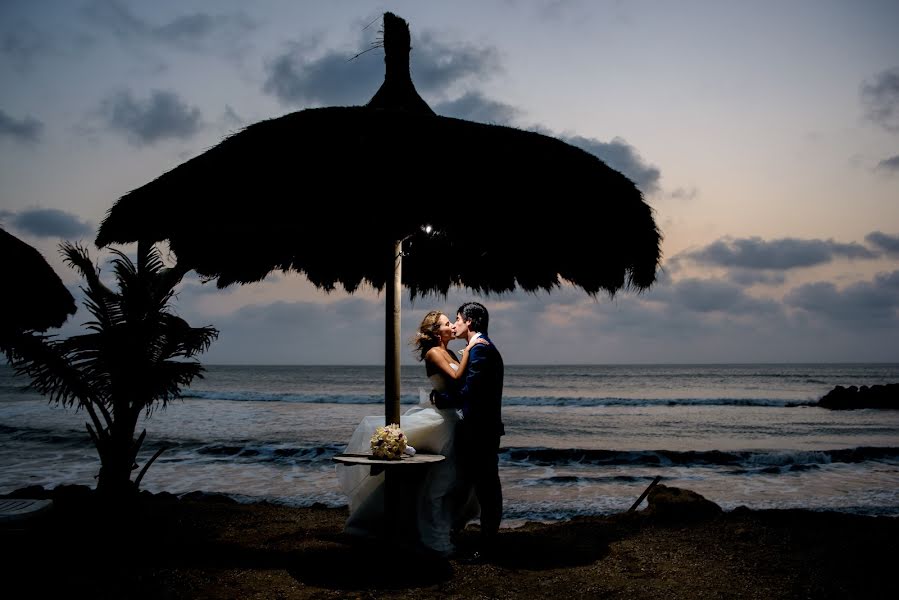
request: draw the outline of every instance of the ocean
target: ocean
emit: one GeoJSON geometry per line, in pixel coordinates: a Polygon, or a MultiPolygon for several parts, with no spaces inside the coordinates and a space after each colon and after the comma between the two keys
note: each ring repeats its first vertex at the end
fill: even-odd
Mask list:
{"type": "MultiPolygon", "coordinates": [[[[869,385],[899,382],[899,364],[717,364],[713,365],[565,365],[506,367],[503,412],[506,429],[500,461],[506,527],[530,520],[552,521],[627,510],[657,475],[664,484],[692,489],[728,510],[743,505],[754,509],[797,508],[899,516],[899,410],[830,411],[812,405],[836,385],[869,385]]],[[[142,465],[159,447],[167,448],[142,479],[142,489],[180,494],[197,490],[228,495],[242,502],[264,500],[289,505],[346,505],[346,498],[338,487],[333,456],[342,451],[357,424],[367,415],[383,415],[383,367],[375,366],[210,366],[178,400],[142,419],[137,429],[147,428],[147,438],[138,462],[142,465]]],[[[5,365],[0,366],[0,494],[30,485],[94,484],[100,462],[85,430],[86,413],[53,405],[36,393],[22,390],[26,382],[5,365]]],[[[402,366],[402,411],[418,402],[418,388],[429,386],[422,365],[402,366]]]]}

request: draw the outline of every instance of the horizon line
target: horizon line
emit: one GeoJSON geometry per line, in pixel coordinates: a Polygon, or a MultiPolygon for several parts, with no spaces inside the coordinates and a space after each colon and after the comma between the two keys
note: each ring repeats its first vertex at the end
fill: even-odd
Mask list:
{"type": "MultiPolygon", "coordinates": [[[[506,363],[505,366],[542,367],[551,366],[565,367],[588,366],[736,366],[785,365],[890,365],[899,366],[899,361],[796,361],[718,362],[701,361],[697,362],[641,362],[637,363],[629,362],[612,363],[590,362],[568,363],[506,363]]],[[[204,366],[273,366],[296,367],[373,367],[384,368],[384,363],[253,363],[231,362],[211,362],[207,363],[200,361],[204,366]]],[[[418,367],[421,363],[401,363],[401,367],[418,367]]]]}

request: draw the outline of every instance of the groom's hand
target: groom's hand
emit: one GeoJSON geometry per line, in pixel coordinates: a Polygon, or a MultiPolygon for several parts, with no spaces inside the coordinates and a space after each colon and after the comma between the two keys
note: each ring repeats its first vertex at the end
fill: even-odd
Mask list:
{"type": "Polygon", "coordinates": [[[439,392],[436,390],[432,390],[430,396],[431,403],[435,405],[438,408],[442,409],[451,407],[447,393],[439,392]]]}

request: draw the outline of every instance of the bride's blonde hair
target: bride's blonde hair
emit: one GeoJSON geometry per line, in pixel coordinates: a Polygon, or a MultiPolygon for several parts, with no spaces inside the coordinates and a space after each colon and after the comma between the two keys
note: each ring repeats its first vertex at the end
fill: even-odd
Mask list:
{"type": "Polygon", "coordinates": [[[411,341],[416,353],[419,361],[423,360],[428,351],[440,344],[439,327],[439,318],[445,314],[441,311],[437,310],[432,310],[427,313],[421,322],[418,331],[413,337],[411,341]]]}

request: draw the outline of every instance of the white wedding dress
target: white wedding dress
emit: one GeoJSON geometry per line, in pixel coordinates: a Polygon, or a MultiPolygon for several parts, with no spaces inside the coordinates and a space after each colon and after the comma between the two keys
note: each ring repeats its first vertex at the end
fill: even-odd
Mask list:
{"type": "MultiPolygon", "coordinates": [[[[418,452],[444,455],[447,459],[429,466],[420,484],[402,489],[402,494],[415,494],[414,507],[419,538],[422,544],[441,554],[447,555],[454,550],[449,536],[452,529],[460,530],[472,519],[479,515],[479,507],[472,487],[461,484],[456,477],[456,455],[454,447],[454,434],[459,415],[455,409],[437,409],[430,403],[428,391],[419,388],[420,404],[406,411],[401,417],[400,425],[407,437],[408,443],[418,452]]],[[[348,496],[350,513],[345,529],[347,533],[363,536],[373,536],[383,531],[385,525],[383,484],[384,474],[370,476],[370,466],[337,465],[337,474],[341,489],[348,496]]],[[[370,453],[370,439],[377,427],[384,425],[384,416],[366,416],[355,430],[346,448],[347,453],[370,453]]],[[[442,374],[432,374],[429,378],[434,389],[442,392],[446,387],[446,382],[442,374]]]]}

